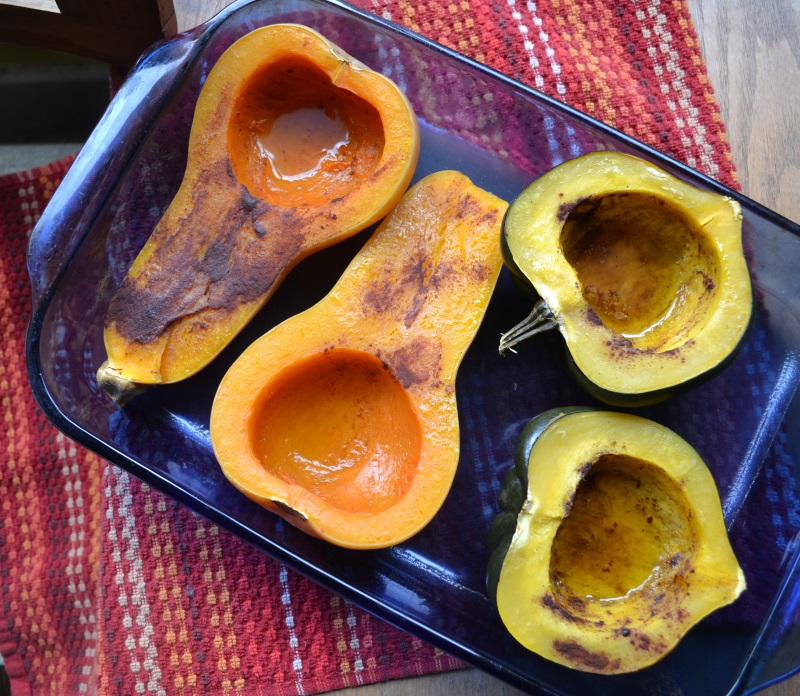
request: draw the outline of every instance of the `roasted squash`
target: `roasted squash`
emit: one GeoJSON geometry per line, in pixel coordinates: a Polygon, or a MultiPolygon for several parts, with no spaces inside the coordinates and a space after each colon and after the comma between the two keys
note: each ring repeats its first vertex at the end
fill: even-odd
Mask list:
{"type": "Polygon", "coordinates": [[[292,267],[309,254],[363,230],[390,211],[411,182],[419,152],[418,122],[408,100],[393,82],[352,58],[313,30],[299,25],[272,25],[248,33],[224,52],[209,74],[198,99],[191,130],[186,171],[179,190],[110,302],[104,336],[108,359],[97,373],[100,384],[121,403],[140,385],[171,383],[190,377],[211,361],[260,309],[292,267]]]}
{"type": "Polygon", "coordinates": [[[235,361],[221,382],[212,407],[210,431],[214,451],[226,477],[246,495],[304,531],[340,546],[358,549],[386,547],[407,539],[425,526],[440,508],[451,486],[459,458],[459,431],[455,387],[457,369],[482,321],[502,265],[499,234],[507,203],[473,185],[463,174],[447,171],[430,175],[414,185],[354,259],[329,294],[312,307],[283,322],[256,341],[235,361]]]}
{"type": "Polygon", "coordinates": [[[750,325],[753,309],[751,284],[742,246],[740,205],[730,198],[690,186],[643,160],[617,152],[597,152],[560,164],[529,186],[510,206],[504,225],[503,242],[504,258],[517,282],[530,288],[539,300],[529,318],[503,336],[500,348],[502,353],[539,331],[557,327],[563,335],[576,374],[593,395],[611,405],[633,406],[654,403],[715,373],[733,359],[750,325]]]}
{"type": "Polygon", "coordinates": [[[498,495],[502,510],[490,527],[491,556],[487,578],[488,592],[509,632],[525,647],[550,660],[578,670],[604,674],[631,672],[651,665],[671,651],[689,629],[709,613],[735,600],[745,588],[745,579],[728,539],[717,489],[711,473],[695,450],[673,431],[638,416],[582,408],[552,409],[531,420],[523,431],[514,462],[498,495]]]}

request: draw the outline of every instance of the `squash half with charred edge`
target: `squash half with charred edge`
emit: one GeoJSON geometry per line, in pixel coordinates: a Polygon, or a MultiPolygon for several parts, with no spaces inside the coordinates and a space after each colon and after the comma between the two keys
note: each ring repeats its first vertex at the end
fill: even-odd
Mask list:
{"type": "Polygon", "coordinates": [[[472,184],[464,174],[448,171],[430,175],[413,186],[353,260],[329,294],[312,307],[283,322],[253,343],[232,365],[219,386],[211,411],[210,432],[214,451],[225,476],[247,496],[308,533],[343,547],[358,549],[380,548],[400,543],[422,529],[436,514],[450,490],[459,459],[460,439],[455,387],[457,370],[484,317],[502,265],[499,234],[507,203],[472,184]]]}
{"type": "Polygon", "coordinates": [[[501,338],[501,353],[537,332],[557,327],[563,335],[574,373],[592,395],[611,405],[636,406],[659,402],[676,392],[713,375],[732,360],[743,341],[752,319],[753,303],[751,284],[742,246],[740,205],[732,199],[692,187],[643,160],[616,152],[596,152],[562,163],[535,181],[509,206],[502,239],[504,260],[516,281],[540,299],[530,317],[501,338]]]}
{"type": "Polygon", "coordinates": [[[531,420],[522,432],[513,466],[498,494],[502,510],[490,527],[491,558],[487,575],[488,592],[506,628],[523,646],[550,660],[578,670],[602,674],[626,673],[649,666],[671,651],[689,629],[709,613],[735,600],[745,588],[745,579],[728,539],[717,489],[711,474],[697,452],[673,431],[641,417],[577,407],[550,410],[531,420]]]}
{"type": "Polygon", "coordinates": [[[292,267],[309,254],[366,229],[393,208],[411,181],[419,154],[418,122],[406,97],[393,82],[351,57],[316,32],[304,26],[280,24],[260,28],[244,36],[225,51],[211,71],[199,96],[190,135],[187,167],[181,187],[110,302],[104,336],[108,359],[98,372],[98,382],[121,404],[142,386],[175,382],[195,374],[217,355],[265,303],[292,267]]]}

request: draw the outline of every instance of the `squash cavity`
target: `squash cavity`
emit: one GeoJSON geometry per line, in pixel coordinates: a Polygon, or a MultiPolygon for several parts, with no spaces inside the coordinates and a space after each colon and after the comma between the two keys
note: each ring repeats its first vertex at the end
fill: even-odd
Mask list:
{"type": "Polygon", "coordinates": [[[269,474],[318,496],[333,507],[350,512],[375,513],[391,507],[406,494],[416,473],[421,452],[422,436],[419,418],[404,388],[376,356],[366,352],[336,348],[295,362],[274,378],[256,401],[252,421],[251,446],[256,457],[269,474]]]}

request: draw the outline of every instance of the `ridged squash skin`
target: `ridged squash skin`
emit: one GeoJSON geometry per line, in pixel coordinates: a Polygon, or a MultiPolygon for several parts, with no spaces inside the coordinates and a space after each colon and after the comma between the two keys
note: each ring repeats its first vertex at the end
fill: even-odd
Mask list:
{"type": "Polygon", "coordinates": [[[602,674],[620,674],[649,667],[670,652],[692,626],[713,611],[735,600],[746,588],[745,578],[729,542],[714,478],[696,451],[673,431],[639,416],[576,407],[549,410],[530,421],[522,433],[514,462],[498,494],[501,510],[490,527],[491,556],[487,573],[487,591],[508,631],[525,647],[543,657],[576,670],[602,674]]]}
{"type": "Polygon", "coordinates": [[[398,544],[425,527],[442,505],[452,484],[459,458],[460,440],[455,384],[458,367],[483,319],[502,264],[499,241],[500,228],[507,203],[471,183],[462,173],[446,171],[429,175],[411,188],[350,264],[329,294],[314,306],[280,324],[252,344],[232,365],[217,390],[211,414],[211,441],[224,475],[244,494],[306,532],[340,546],[357,549],[380,548],[398,544]]]}
{"type": "Polygon", "coordinates": [[[753,317],[753,295],[742,243],[742,213],[736,200],[686,184],[646,161],[619,152],[596,152],[562,163],[532,183],[510,206],[504,224],[502,242],[505,261],[518,285],[529,288],[546,309],[547,323],[563,334],[573,372],[590,394],[613,406],[639,406],[658,402],[717,373],[733,359],[744,340],[753,317]]]}
{"type": "Polygon", "coordinates": [[[203,85],[193,119],[185,175],[177,193],[110,302],[104,335],[108,359],[98,373],[98,380],[114,398],[123,401],[140,385],[166,384],[182,380],[198,372],[220,352],[264,304],[293,266],[309,254],[359,232],[383,217],[395,205],[411,181],[419,154],[418,120],[404,94],[392,81],[367,67],[311,29],[300,25],[278,24],[258,29],[242,37],[223,53],[203,85]]]}

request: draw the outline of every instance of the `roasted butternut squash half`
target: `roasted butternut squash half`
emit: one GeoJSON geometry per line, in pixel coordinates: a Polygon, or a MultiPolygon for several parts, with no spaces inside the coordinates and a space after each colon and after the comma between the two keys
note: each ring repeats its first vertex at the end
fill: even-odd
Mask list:
{"type": "Polygon", "coordinates": [[[210,426],[213,449],[225,475],[243,493],[306,532],[340,546],[358,549],[387,547],[403,541],[422,529],[435,515],[449,491],[459,459],[459,429],[455,389],[457,370],[483,319],[502,264],[498,234],[507,203],[473,185],[463,174],[446,171],[427,176],[409,191],[350,264],[329,294],[315,305],[278,325],[251,345],[233,364],[220,383],[212,408],[210,426]]]}
{"type": "Polygon", "coordinates": [[[729,542],[716,485],[708,468],[695,450],[675,432],[641,417],[576,407],[548,411],[531,420],[522,432],[515,458],[498,496],[501,508],[490,529],[491,556],[487,578],[488,592],[508,630],[526,648],[552,661],[582,671],[604,674],[632,672],[654,664],[672,650],[690,628],[711,612],[735,600],[745,589],[745,578],[729,542]]]}
{"type": "Polygon", "coordinates": [[[542,330],[557,328],[563,335],[575,375],[594,396],[611,405],[632,406],[652,404],[715,374],[733,359],[742,343],[753,316],[753,295],[742,245],[740,204],[730,198],[690,186],[643,160],[617,152],[595,152],[564,163],[537,179],[511,204],[504,225],[503,244],[505,261],[518,283],[532,290],[537,302],[530,317],[501,338],[502,353],[542,330]]]}
{"type": "Polygon", "coordinates": [[[419,134],[416,117],[406,97],[393,82],[357,61],[313,30],[299,25],[272,25],[250,32],[226,50],[212,69],[200,93],[191,130],[186,174],[176,195],[110,302],[104,336],[108,359],[98,372],[98,382],[121,403],[141,385],[165,384],[188,378],[209,363],[260,309],[292,267],[309,254],[363,230],[391,210],[409,185],[418,160],[419,134]]]}

